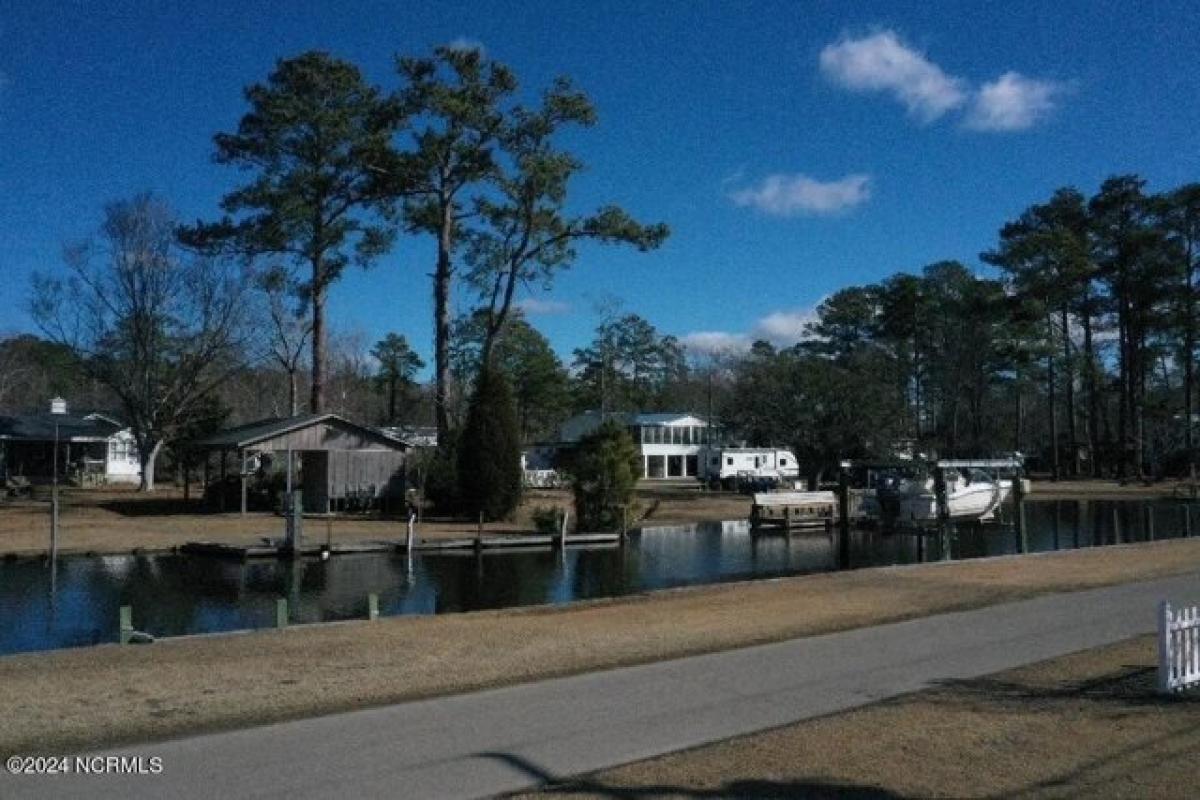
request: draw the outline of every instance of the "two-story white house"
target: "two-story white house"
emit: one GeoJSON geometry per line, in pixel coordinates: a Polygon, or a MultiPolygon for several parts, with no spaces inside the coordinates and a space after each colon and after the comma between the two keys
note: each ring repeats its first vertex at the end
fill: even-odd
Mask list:
{"type": "Polygon", "coordinates": [[[642,413],[588,411],[571,418],[564,423],[561,429],[561,441],[571,445],[593,431],[605,420],[614,420],[626,427],[641,452],[643,465],[642,477],[648,479],[706,478],[704,452],[714,437],[707,419],[685,412],[656,412],[642,413]]]}

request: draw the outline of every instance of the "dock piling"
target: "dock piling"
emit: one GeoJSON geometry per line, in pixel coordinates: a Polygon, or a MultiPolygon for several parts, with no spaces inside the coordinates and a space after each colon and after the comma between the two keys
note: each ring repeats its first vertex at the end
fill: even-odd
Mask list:
{"type": "Polygon", "coordinates": [[[845,470],[841,468],[838,475],[837,499],[838,503],[838,525],[839,537],[838,548],[840,569],[848,569],[850,565],[850,546],[849,482],[845,470]]]}
{"type": "Polygon", "coordinates": [[[288,537],[285,543],[285,550],[289,555],[296,557],[300,555],[302,549],[303,531],[303,499],[301,490],[297,489],[291,493],[291,497],[289,513],[290,523],[287,530],[288,537]]]}
{"type": "Polygon", "coordinates": [[[52,568],[56,564],[58,549],[59,527],[60,503],[59,488],[57,484],[53,486],[51,494],[51,521],[50,544],[50,556],[52,568]]]}
{"type": "Polygon", "coordinates": [[[288,603],[287,599],[281,597],[276,599],[276,628],[283,629],[287,627],[288,623],[288,603]]]}
{"type": "Polygon", "coordinates": [[[128,605],[122,605],[119,610],[119,638],[120,644],[124,645],[129,644],[130,639],[134,629],[132,622],[132,607],[128,605]]]}
{"type": "Polygon", "coordinates": [[[368,601],[368,620],[374,621],[378,619],[379,615],[379,601],[377,593],[369,593],[367,597],[368,601]]]}
{"type": "Polygon", "coordinates": [[[940,555],[941,560],[950,560],[951,556],[950,548],[951,538],[947,492],[944,468],[939,466],[934,468],[933,474],[936,503],[937,528],[939,537],[940,555]]]}

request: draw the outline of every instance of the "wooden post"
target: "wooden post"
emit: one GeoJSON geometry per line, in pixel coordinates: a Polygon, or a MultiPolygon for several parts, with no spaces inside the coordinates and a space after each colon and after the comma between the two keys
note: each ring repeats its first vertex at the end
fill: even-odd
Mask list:
{"type": "Polygon", "coordinates": [[[379,608],[378,595],[375,593],[368,593],[368,620],[374,621],[378,619],[379,615],[379,608]]]}
{"type": "Polygon", "coordinates": [[[622,526],[621,531],[620,544],[625,545],[628,533],[628,504],[622,506],[622,526]]]}
{"type": "MultiPolygon", "coordinates": [[[[1081,538],[1081,530],[1088,521],[1090,505],[1086,500],[1077,501],[1076,518],[1074,529],[1073,542],[1075,549],[1079,549],[1081,538]]],[[[1095,540],[1095,527],[1091,527],[1093,540],[1095,540]]]]}
{"type": "Polygon", "coordinates": [[[1113,513],[1113,544],[1118,544],[1122,543],[1121,529],[1120,510],[1118,505],[1114,504],[1113,513]]]}
{"type": "Polygon", "coordinates": [[[481,511],[478,516],[477,533],[475,543],[475,547],[477,551],[481,551],[483,546],[483,512],[481,511]]]}
{"type": "Polygon", "coordinates": [[[944,470],[935,465],[934,470],[934,486],[936,501],[937,526],[941,551],[941,560],[950,560],[950,531],[948,503],[944,470]]]}
{"type": "Polygon", "coordinates": [[[226,500],[225,493],[227,473],[227,449],[223,447],[220,451],[220,481],[219,502],[219,509],[223,514],[226,510],[226,500]]]}
{"type": "Polygon", "coordinates": [[[848,477],[844,469],[839,469],[837,494],[838,508],[838,561],[840,569],[850,569],[850,525],[849,502],[849,486],[848,477]]]}
{"type": "Polygon", "coordinates": [[[411,559],[413,553],[414,545],[415,522],[416,514],[410,514],[407,524],[405,547],[407,556],[411,559]]]}
{"type": "Polygon", "coordinates": [[[238,455],[238,473],[241,477],[241,516],[246,517],[246,494],[248,490],[248,484],[246,472],[246,459],[239,450],[238,455]]]}
{"type": "Polygon", "coordinates": [[[564,509],[561,519],[559,537],[559,546],[565,549],[567,538],[567,533],[569,517],[569,512],[564,509]]]}
{"type": "Polygon", "coordinates": [[[1056,551],[1060,549],[1061,506],[1061,500],[1054,500],[1054,515],[1052,532],[1053,536],[1053,549],[1056,551]]]}
{"type": "Polygon", "coordinates": [[[1171,669],[1173,658],[1171,650],[1171,629],[1172,614],[1169,602],[1165,600],[1160,603],[1158,618],[1158,686],[1160,692],[1165,693],[1171,691],[1171,669]]]}
{"type": "Polygon", "coordinates": [[[52,488],[51,499],[51,518],[50,551],[51,568],[54,569],[56,563],[58,551],[59,525],[60,502],[59,487],[55,484],[52,488]]]}
{"type": "Polygon", "coordinates": [[[1145,507],[1145,524],[1147,541],[1155,541],[1155,523],[1153,506],[1148,502],[1145,507]]]}
{"type": "Polygon", "coordinates": [[[1015,549],[1018,554],[1024,554],[1027,550],[1024,486],[1021,473],[1019,472],[1013,477],[1013,494],[1015,506],[1014,521],[1015,549]]]}
{"type": "Polygon", "coordinates": [[[191,467],[187,452],[184,453],[183,475],[184,484],[183,488],[184,500],[185,504],[190,501],[191,467]]]}
{"type": "Polygon", "coordinates": [[[281,629],[286,628],[288,624],[288,603],[287,599],[281,597],[276,599],[276,628],[281,629]]]}
{"type": "Polygon", "coordinates": [[[1184,537],[1189,539],[1192,535],[1192,528],[1190,510],[1190,505],[1185,502],[1183,506],[1184,516],[1184,537]]]}
{"type": "Polygon", "coordinates": [[[294,489],[291,496],[290,523],[288,528],[289,538],[285,544],[285,549],[288,554],[294,557],[299,557],[302,552],[303,530],[303,501],[302,490],[294,489]]]}
{"type": "Polygon", "coordinates": [[[122,605],[119,610],[119,638],[120,644],[124,645],[128,644],[134,629],[132,622],[132,607],[128,605],[122,605]]]}

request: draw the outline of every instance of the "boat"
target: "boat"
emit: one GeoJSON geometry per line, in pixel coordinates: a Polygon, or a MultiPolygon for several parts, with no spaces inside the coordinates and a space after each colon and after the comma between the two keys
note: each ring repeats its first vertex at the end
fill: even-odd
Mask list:
{"type": "MultiPolygon", "coordinates": [[[[1014,478],[1002,478],[982,468],[952,464],[938,464],[943,469],[948,517],[953,520],[988,520],[994,518],[998,509],[1012,495],[1014,478]]],[[[906,471],[883,477],[876,483],[876,498],[880,516],[898,522],[926,523],[938,520],[938,501],[933,474],[929,471],[906,471]]]]}

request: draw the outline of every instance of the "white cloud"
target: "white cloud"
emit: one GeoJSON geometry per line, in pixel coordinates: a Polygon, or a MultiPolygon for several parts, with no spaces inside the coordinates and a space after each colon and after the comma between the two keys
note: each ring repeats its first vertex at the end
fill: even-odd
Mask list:
{"type": "Polygon", "coordinates": [[[515,306],[527,315],[558,315],[567,314],[570,310],[570,305],[562,301],[550,300],[544,300],[536,298],[525,298],[516,302],[515,306]]]}
{"type": "Polygon", "coordinates": [[[1055,100],[1066,88],[1058,82],[1028,78],[1014,71],[1009,71],[1000,76],[997,80],[983,84],[973,98],[971,106],[964,124],[970,129],[984,131],[1015,131],[1028,129],[1055,109],[1055,100]]]}
{"type": "Polygon", "coordinates": [[[724,331],[702,331],[690,333],[679,338],[689,352],[700,355],[734,355],[747,352],[756,340],[765,340],[778,347],[787,347],[808,338],[805,326],[817,320],[816,308],[772,312],[759,319],[749,331],[744,333],[724,331]]]}
{"type": "Polygon", "coordinates": [[[808,324],[814,322],[818,319],[815,309],[803,309],[799,310],[774,312],[760,319],[753,332],[753,339],[764,339],[774,344],[784,346],[790,345],[807,338],[805,329],[808,324]]]}
{"type": "Polygon", "coordinates": [[[750,347],[753,341],[746,335],[720,331],[700,331],[680,336],[680,342],[689,352],[700,355],[727,355],[745,353],[750,347]]]}
{"type": "Polygon", "coordinates": [[[907,107],[909,114],[922,122],[928,123],[965,104],[968,96],[965,81],[946,73],[922,54],[905,44],[895,31],[885,30],[862,38],[854,39],[846,37],[824,47],[819,56],[821,69],[829,79],[846,88],[857,91],[887,91],[907,107]]]}
{"type": "Polygon", "coordinates": [[[752,207],[773,216],[822,215],[836,214],[866,202],[871,196],[871,178],[864,174],[852,174],[835,181],[823,182],[802,174],[774,174],[768,176],[757,185],[736,190],[729,194],[730,199],[740,207],[752,207]]]}
{"type": "Polygon", "coordinates": [[[459,36],[449,42],[445,45],[449,50],[464,51],[477,51],[482,55],[486,56],[486,47],[481,41],[467,37],[459,36]]]}

